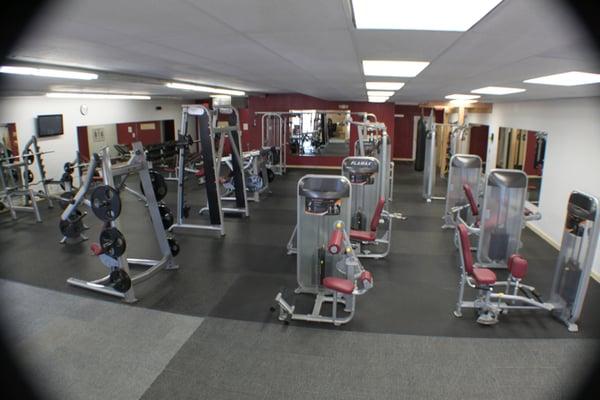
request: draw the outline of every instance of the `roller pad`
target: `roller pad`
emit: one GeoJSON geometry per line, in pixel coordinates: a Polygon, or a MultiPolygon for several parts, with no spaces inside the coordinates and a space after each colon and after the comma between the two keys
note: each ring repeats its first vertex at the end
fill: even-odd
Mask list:
{"type": "Polygon", "coordinates": [[[524,278],[527,272],[528,267],[528,263],[526,259],[519,255],[515,255],[510,256],[508,263],[508,268],[512,276],[518,279],[524,278]]]}

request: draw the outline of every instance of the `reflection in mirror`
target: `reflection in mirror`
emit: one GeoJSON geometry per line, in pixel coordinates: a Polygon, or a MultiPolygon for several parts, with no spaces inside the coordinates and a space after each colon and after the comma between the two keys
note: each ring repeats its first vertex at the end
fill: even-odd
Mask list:
{"type": "Polygon", "coordinates": [[[289,143],[291,154],[306,156],[347,156],[349,152],[350,125],[345,122],[350,115],[350,111],[331,111],[309,110],[291,110],[289,119],[290,145],[289,143]]]}
{"type": "Polygon", "coordinates": [[[535,205],[539,204],[539,198],[541,189],[545,151],[547,136],[546,132],[512,128],[500,127],[498,134],[498,142],[496,167],[498,168],[523,170],[528,175],[528,201],[535,205]]]}

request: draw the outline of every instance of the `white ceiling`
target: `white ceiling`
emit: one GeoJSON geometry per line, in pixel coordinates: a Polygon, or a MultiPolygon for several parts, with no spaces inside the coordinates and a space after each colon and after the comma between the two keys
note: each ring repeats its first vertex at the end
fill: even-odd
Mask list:
{"type": "MultiPolygon", "coordinates": [[[[527,92],[499,97],[484,97],[484,101],[517,100],[600,95],[600,84],[568,88],[525,84],[523,80],[543,75],[576,70],[600,73],[598,55],[588,43],[587,37],[560,2],[553,0],[506,0],[467,32],[354,30],[348,0],[69,0],[63,0],[41,13],[30,31],[17,45],[8,58],[17,61],[60,65],[104,71],[98,81],[83,82],[40,78],[4,77],[4,94],[23,94],[40,93],[50,90],[84,90],[146,93],[157,96],[183,96],[182,92],[164,87],[165,80],[180,80],[239,89],[249,92],[298,92],[327,99],[346,100],[367,100],[361,66],[361,59],[393,59],[430,61],[431,65],[417,77],[402,79],[407,83],[391,100],[397,103],[414,103],[441,99],[449,93],[465,93],[483,86],[509,86],[526,88],[527,92]]],[[[200,97],[198,93],[192,93],[187,97],[200,97]]]]}

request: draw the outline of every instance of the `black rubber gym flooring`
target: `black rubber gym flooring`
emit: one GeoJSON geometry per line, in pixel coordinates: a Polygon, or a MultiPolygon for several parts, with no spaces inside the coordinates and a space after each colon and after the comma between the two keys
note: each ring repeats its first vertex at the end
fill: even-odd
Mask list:
{"type": "MultiPolygon", "coordinates": [[[[392,251],[385,260],[365,260],[363,265],[374,274],[375,288],[357,299],[357,310],[353,322],[338,328],[324,324],[291,322],[296,325],[315,328],[370,332],[440,336],[516,338],[600,337],[600,315],[592,308],[600,302],[600,284],[591,280],[578,333],[569,333],[564,325],[544,311],[512,311],[495,326],[482,326],[476,323],[473,310],[465,310],[462,320],[451,316],[457,298],[459,275],[457,253],[452,242],[452,231],[441,231],[443,202],[426,203],[421,197],[421,174],[413,171],[411,165],[399,165],[395,172],[393,211],[402,212],[409,218],[405,221],[394,220],[392,251]]],[[[336,171],[291,170],[283,177],[278,177],[271,185],[271,192],[259,203],[251,203],[251,216],[247,218],[227,217],[227,235],[222,238],[211,232],[180,232],[176,235],[181,247],[177,260],[181,269],[174,271],[164,271],[136,287],[137,306],[183,314],[281,324],[269,309],[280,287],[295,288],[296,258],[286,254],[286,244],[295,224],[296,212],[295,190],[298,179],[306,173],[336,173],[336,171]]],[[[115,302],[119,300],[67,285],[66,279],[71,276],[91,280],[105,275],[107,271],[89,251],[89,245],[97,239],[101,221],[89,214],[84,221],[92,228],[87,233],[91,240],[75,245],[59,245],[58,208],[50,210],[41,202],[44,223],[36,224],[32,215],[21,213],[18,221],[12,221],[7,213],[0,214],[0,277],[41,287],[115,302]]],[[[121,217],[121,227],[126,238],[129,257],[151,258],[159,256],[143,203],[123,192],[124,207],[121,217]]],[[[527,229],[523,232],[523,254],[529,261],[528,283],[534,285],[543,296],[549,294],[557,251],[527,229]]],[[[195,208],[203,204],[203,190],[190,179],[188,200],[195,208]]],[[[176,198],[174,182],[170,182],[167,202],[174,211],[176,198]]],[[[137,189],[137,183],[131,182],[132,188],[137,189]]]]}

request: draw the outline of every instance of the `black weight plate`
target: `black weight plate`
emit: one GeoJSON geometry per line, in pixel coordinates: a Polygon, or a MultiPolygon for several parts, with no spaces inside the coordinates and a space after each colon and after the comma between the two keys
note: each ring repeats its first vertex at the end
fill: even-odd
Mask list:
{"type": "Polygon", "coordinates": [[[83,223],[81,218],[82,214],[79,210],[75,210],[75,212],[70,215],[67,220],[60,220],[59,224],[59,228],[61,233],[68,238],[76,238],[80,236],[84,229],[83,223]]]}
{"type": "Polygon", "coordinates": [[[113,284],[113,288],[119,292],[124,293],[128,291],[131,287],[131,280],[128,274],[124,270],[120,269],[114,269],[110,274],[110,280],[113,284]]]}
{"type": "Polygon", "coordinates": [[[267,168],[267,172],[268,180],[269,183],[273,182],[275,178],[275,175],[273,171],[269,168],[267,168]]]}
{"type": "Polygon", "coordinates": [[[175,239],[171,238],[169,238],[168,241],[171,252],[174,257],[175,257],[179,254],[180,250],[180,247],[178,243],[175,239]]]}
{"type": "MultiPolygon", "coordinates": [[[[153,170],[150,170],[149,173],[154,192],[157,201],[161,201],[166,196],[168,188],[165,180],[163,176],[159,173],[153,170]]],[[[141,192],[145,195],[142,183],[140,181],[140,186],[141,192]]]]}
{"type": "Polygon", "coordinates": [[[33,182],[34,178],[33,172],[29,170],[27,170],[25,178],[29,184],[30,183],[33,182]]]}
{"type": "Polygon", "coordinates": [[[125,253],[126,247],[126,242],[124,236],[117,228],[111,227],[105,229],[101,231],[99,239],[99,243],[105,254],[106,254],[116,259],[125,253]]]}
{"type": "Polygon", "coordinates": [[[28,149],[27,152],[28,154],[24,156],[27,163],[27,164],[32,165],[35,159],[33,152],[32,153],[31,149],[28,149]]]}
{"type": "Polygon", "coordinates": [[[60,206],[63,210],[67,208],[71,202],[69,201],[71,200],[75,197],[75,193],[70,191],[65,191],[60,195],[59,204],[60,206]]]}
{"type": "Polygon", "coordinates": [[[174,222],[174,217],[170,210],[167,206],[163,204],[159,204],[159,206],[158,206],[160,214],[164,229],[168,229],[174,222]]]}
{"type": "Polygon", "coordinates": [[[102,185],[95,188],[91,194],[90,199],[92,210],[97,217],[103,221],[107,222],[114,221],[120,215],[121,209],[121,203],[119,193],[112,187],[106,185],[102,185]]]}
{"type": "Polygon", "coordinates": [[[66,162],[63,166],[63,168],[64,172],[70,174],[74,172],[74,168],[72,163],[70,162],[66,162]]]}

